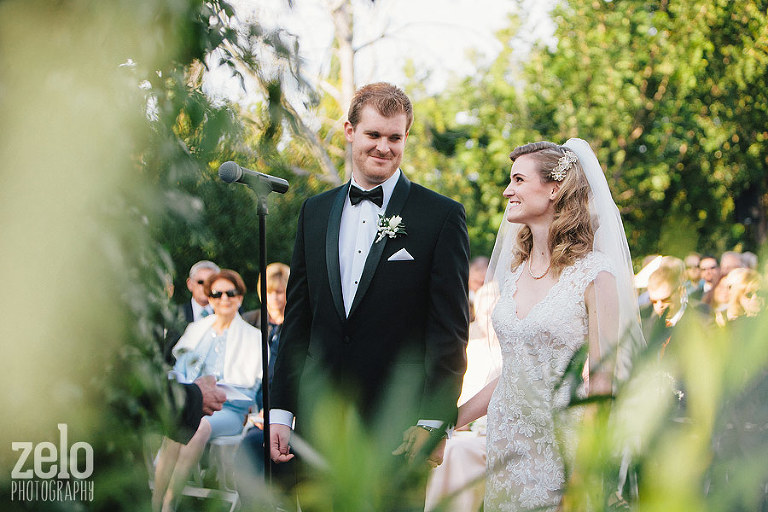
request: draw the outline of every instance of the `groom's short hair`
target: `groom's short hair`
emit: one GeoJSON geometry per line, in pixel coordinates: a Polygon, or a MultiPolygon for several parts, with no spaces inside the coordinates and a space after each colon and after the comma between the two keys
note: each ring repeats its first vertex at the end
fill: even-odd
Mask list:
{"type": "Polygon", "coordinates": [[[354,129],[359,122],[363,108],[368,105],[373,106],[383,117],[391,117],[402,113],[406,115],[406,131],[410,130],[413,120],[413,108],[410,100],[406,94],[399,88],[391,84],[384,82],[379,82],[366,85],[357,90],[351,102],[348,114],[348,120],[354,129]]]}

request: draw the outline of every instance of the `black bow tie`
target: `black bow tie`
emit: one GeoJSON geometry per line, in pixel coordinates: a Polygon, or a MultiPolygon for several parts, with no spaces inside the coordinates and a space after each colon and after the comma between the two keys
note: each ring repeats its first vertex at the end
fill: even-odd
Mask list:
{"type": "Polygon", "coordinates": [[[369,191],[365,191],[355,186],[350,186],[349,195],[350,201],[352,205],[356,205],[362,201],[367,199],[375,204],[379,207],[382,207],[383,203],[383,190],[380,185],[369,191]]]}

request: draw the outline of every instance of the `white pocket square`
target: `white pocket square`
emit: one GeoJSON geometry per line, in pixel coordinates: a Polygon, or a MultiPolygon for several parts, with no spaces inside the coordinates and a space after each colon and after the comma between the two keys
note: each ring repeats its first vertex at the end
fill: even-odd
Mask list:
{"type": "Polygon", "coordinates": [[[413,256],[404,248],[398,251],[389,257],[387,261],[410,261],[414,260],[413,256]]]}

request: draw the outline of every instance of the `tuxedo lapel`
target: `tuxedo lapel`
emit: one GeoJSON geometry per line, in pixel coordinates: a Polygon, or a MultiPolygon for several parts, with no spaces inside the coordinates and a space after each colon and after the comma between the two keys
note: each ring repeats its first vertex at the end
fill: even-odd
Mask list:
{"type": "Polygon", "coordinates": [[[340,188],[334,199],[329,216],[326,234],[326,244],[325,244],[328,280],[333,300],[334,305],[341,319],[346,318],[342,292],[340,271],[339,250],[339,237],[341,218],[344,205],[348,192],[350,184],[348,183],[340,188]]]}
{"type": "MultiPolygon", "coordinates": [[[[350,309],[349,316],[353,314],[366,292],[371,282],[384,250],[385,246],[389,239],[387,238],[378,242],[374,241],[366,260],[360,282],[351,307],[350,309]]],[[[399,178],[389,202],[385,215],[387,217],[399,214],[406,202],[410,189],[410,182],[401,170],[399,178]]]]}

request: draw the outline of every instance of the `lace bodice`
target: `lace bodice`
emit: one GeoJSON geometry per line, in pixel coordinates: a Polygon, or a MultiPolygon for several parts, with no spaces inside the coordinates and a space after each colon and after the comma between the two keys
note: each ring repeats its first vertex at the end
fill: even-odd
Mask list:
{"type": "Polygon", "coordinates": [[[489,512],[557,508],[565,478],[561,453],[556,434],[557,411],[567,405],[570,391],[567,387],[557,388],[571,358],[587,340],[588,326],[584,295],[587,287],[601,271],[612,272],[609,262],[602,254],[592,252],[563,270],[559,279],[540,302],[533,307],[525,318],[519,320],[514,298],[522,266],[511,273],[501,287],[501,295],[492,315],[492,322],[500,343],[503,363],[501,376],[488,408],[488,469],[485,510],[489,512]]]}

